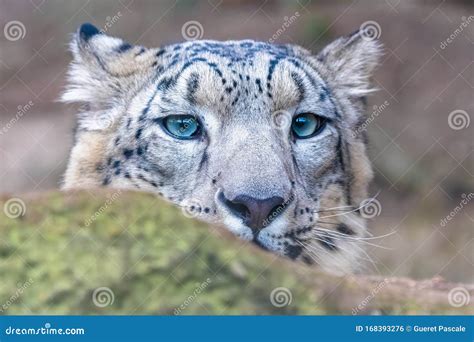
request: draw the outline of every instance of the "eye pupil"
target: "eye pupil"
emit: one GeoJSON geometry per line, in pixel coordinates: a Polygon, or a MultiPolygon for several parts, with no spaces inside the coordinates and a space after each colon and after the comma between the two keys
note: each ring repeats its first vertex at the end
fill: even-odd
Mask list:
{"type": "Polygon", "coordinates": [[[320,133],[325,125],[325,121],[320,117],[311,113],[305,113],[297,116],[293,119],[292,126],[292,131],[296,137],[302,139],[312,137],[320,133]]]}
{"type": "Polygon", "coordinates": [[[191,139],[199,135],[200,131],[200,125],[198,121],[194,116],[190,115],[172,115],[163,119],[163,125],[166,131],[171,135],[176,138],[181,139],[191,139]]]}

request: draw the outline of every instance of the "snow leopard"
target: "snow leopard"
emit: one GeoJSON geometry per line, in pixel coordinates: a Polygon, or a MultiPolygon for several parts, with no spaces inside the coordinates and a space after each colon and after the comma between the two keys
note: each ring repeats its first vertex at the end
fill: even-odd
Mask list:
{"type": "Polygon", "coordinates": [[[359,30],[335,40],[316,53],[293,44],[278,44],[249,40],[195,40],[152,48],[130,43],[108,35],[87,22],[76,31],[70,45],[73,57],[68,74],[68,85],[62,96],[64,102],[80,103],[74,144],[64,178],[64,189],[106,187],[150,192],[183,208],[200,220],[222,226],[241,238],[276,254],[342,274],[359,270],[365,258],[364,242],[369,233],[360,206],[368,199],[368,187],[373,174],[367,151],[367,135],[361,127],[366,119],[367,96],[374,91],[372,76],[382,53],[381,43],[359,30]]]}

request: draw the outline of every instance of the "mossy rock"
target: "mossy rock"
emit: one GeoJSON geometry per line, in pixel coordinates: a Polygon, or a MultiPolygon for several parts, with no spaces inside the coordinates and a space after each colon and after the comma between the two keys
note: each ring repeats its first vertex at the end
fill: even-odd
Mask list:
{"type": "MultiPolygon", "coordinates": [[[[151,195],[118,191],[112,192],[53,192],[44,194],[2,198],[0,204],[3,208],[0,225],[0,314],[336,314],[351,313],[371,292],[380,279],[359,277],[336,277],[306,266],[297,264],[260,250],[249,243],[238,240],[221,227],[210,227],[194,219],[188,218],[177,208],[151,195]]],[[[371,299],[358,313],[367,313],[377,309],[387,313],[448,313],[459,314],[473,311],[471,306],[456,308],[437,297],[436,301],[420,301],[416,294],[398,296],[389,284],[371,299]]]]}

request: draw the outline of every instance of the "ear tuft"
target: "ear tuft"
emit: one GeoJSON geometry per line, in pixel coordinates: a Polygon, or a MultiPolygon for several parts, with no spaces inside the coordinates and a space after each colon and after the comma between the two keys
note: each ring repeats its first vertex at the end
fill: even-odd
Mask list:
{"type": "Polygon", "coordinates": [[[318,54],[317,58],[326,68],[330,76],[337,87],[342,88],[351,96],[358,97],[362,97],[374,91],[371,85],[370,79],[374,70],[378,64],[382,53],[382,44],[374,37],[368,36],[362,29],[347,36],[338,39],[328,45],[318,54]]]}
{"type": "Polygon", "coordinates": [[[63,102],[77,102],[85,104],[81,110],[79,124],[85,128],[98,127],[102,124],[104,113],[108,115],[115,114],[110,109],[127,102],[136,88],[150,76],[156,72],[154,66],[157,60],[156,49],[147,49],[142,46],[132,45],[119,38],[108,36],[91,24],[85,22],[75,33],[70,44],[73,60],[69,68],[67,86],[61,98],[63,102]]]}
{"type": "Polygon", "coordinates": [[[82,24],[79,30],[79,34],[80,38],[86,42],[92,37],[98,34],[101,34],[101,32],[93,25],[89,23],[86,23],[82,24]]]}

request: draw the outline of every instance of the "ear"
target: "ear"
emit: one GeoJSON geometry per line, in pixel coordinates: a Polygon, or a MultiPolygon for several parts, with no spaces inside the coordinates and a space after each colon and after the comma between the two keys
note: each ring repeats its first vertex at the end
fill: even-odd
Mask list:
{"type": "Polygon", "coordinates": [[[328,75],[339,89],[344,89],[349,96],[362,97],[374,91],[371,85],[370,78],[382,55],[382,45],[375,37],[362,30],[359,30],[348,36],[342,37],[331,43],[322,50],[317,56],[318,61],[322,63],[328,71],[328,75]]]}
{"type": "MultiPolygon", "coordinates": [[[[155,51],[141,46],[133,46],[121,39],[108,36],[89,23],[82,25],[74,35],[70,45],[73,56],[68,75],[68,85],[60,100],[66,102],[80,102],[86,104],[87,111],[93,113],[81,113],[81,124],[91,120],[101,120],[101,112],[113,107],[117,101],[124,101],[127,95],[132,93],[131,89],[136,83],[137,78],[145,76],[151,71],[156,64],[155,51]]],[[[110,121],[110,113],[108,118],[110,121]]]]}

